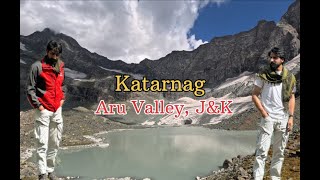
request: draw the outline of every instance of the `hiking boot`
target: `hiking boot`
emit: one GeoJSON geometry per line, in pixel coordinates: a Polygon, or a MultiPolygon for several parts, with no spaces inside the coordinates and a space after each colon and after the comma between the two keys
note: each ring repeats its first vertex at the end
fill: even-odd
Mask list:
{"type": "Polygon", "coordinates": [[[41,174],[38,176],[39,180],[46,180],[46,174],[41,174]]]}
{"type": "Polygon", "coordinates": [[[59,180],[59,178],[52,173],[48,173],[48,179],[51,180],[59,180]]]}

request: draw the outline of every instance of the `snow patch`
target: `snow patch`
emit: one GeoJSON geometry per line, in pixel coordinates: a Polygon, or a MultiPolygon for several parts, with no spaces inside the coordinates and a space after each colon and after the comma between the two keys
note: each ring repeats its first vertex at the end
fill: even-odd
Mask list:
{"type": "MultiPolygon", "coordinates": [[[[182,115],[177,118],[174,117],[175,114],[167,115],[163,116],[157,124],[160,125],[183,125],[185,120],[191,120],[193,125],[194,124],[199,124],[202,116],[206,114],[204,113],[200,115],[196,113],[196,109],[198,109],[202,106],[200,100],[195,100],[189,97],[183,97],[172,103],[177,104],[185,104],[184,109],[183,111],[187,110],[189,112],[188,116],[182,115]]],[[[222,97],[216,98],[211,97],[203,100],[206,100],[206,102],[213,101],[218,104],[221,100],[231,100],[233,101],[231,105],[230,106],[231,111],[232,109],[233,114],[223,114],[209,115],[213,118],[211,118],[209,123],[206,124],[215,124],[227,119],[233,116],[243,112],[253,107],[253,102],[252,104],[251,96],[232,98],[228,98],[230,94],[230,93],[222,97]]],[[[207,108],[209,104],[205,103],[205,108],[207,108]]]]}
{"type": "Polygon", "coordinates": [[[25,49],[25,44],[24,44],[20,42],[20,49],[24,51],[27,51],[26,47],[25,49]]]}
{"type": "Polygon", "coordinates": [[[300,68],[300,54],[299,54],[291,60],[286,63],[285,66],[287,68],[289,69],[287,70],[292,70],[296,67],[299,66],[300,68]]]}
{"type": "Polygon", "coordinates": [[[155,123],[155,121],[147,121],[149,120],[146,121],[140,124],[143,125],[154,125],[155,123]]]}
{"type": "Polygon", "coordinates": [[[101,68],[105,70],[106,70],[119,73],[123,74],[127,74],[135,78],[136,79],[140,80],[143,79],[143,75],[141,74],[136,74],[130,73],[115,69],[111,69],[105,68],[101,66],[98,66],[101,68]]]}
{"type": "Polygon", "coordinates": [[[226,79],[226,82],[222,83],[221,85],[214,89],[217,90],[222,89],[236,84],[239,83],[243,82],[249,79],[253,73],[251,72],[246,71],[244,72],[238,76],[236,77],[226,79]]]}
{"type": "Polygon", "coordinates": [[[205,92],[207,93],[211,92],[211,89],[209,88],[204,88],[205,92]]]}
{"type": "Polygon", "coordinates": [[[20,59],[20,63],[25,64],[27,63],[23,60],[21,59],[20,59]]]}
{"type": "Polygon", "coordinates": [[[88,76],[84,73],[78,71],[72,70],[68,68],[65,68],[65,75],[70,78],[75,79],[83,79],[87,77],[88,76]]]}
{"type": "Polygon", "coordinates": [[[74,79],[75,81],[88,82],[93,82],[97,80],[93,79],[74,79]]]}

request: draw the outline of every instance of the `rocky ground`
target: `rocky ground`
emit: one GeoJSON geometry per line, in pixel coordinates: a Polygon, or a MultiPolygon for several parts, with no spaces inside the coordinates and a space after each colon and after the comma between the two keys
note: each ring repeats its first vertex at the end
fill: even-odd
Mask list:
{"type": "MultiPolygon", "coordinates": [[[[211,175],[203,177],[197,177],[198,180],[248,180],[253,179],[252,173],[254,159],[254,155],[241,156],[239,155],[231,159],[226,159],[222,165],[221,169],[218,171],[214,171],[211,175]]],[[[296,180],[300,179],[300,132],[294,132],[290,135],[285,154],[285,158],[282,171],[281,179],[286,180],[296,180]]],[[[272,148],[270,148],[269,155],[266,161],[266,168],[264,180],[270,180],[270,175],[268,170],[271,162],[272,148]]]]}
{"type": "MultiPolygon", "coordinates": [[[[128,125],[113,121],[105,117],[93,115],[93,112],[83,107],[73,108],[74,109],[63,110],[64,124],[62,143],[62,147],[85,145],[97,145],[97,140],[88,137],[96,133],[104,131],[109,131],[115,129],[142,128],[146,127],[128,125]]],[[[34,148],[33,121],[32,117],[34,112],[32,109],[24,112],[20,112],[20,179],[25,180],[37,180],[36,168],[35,164],[27,160],[31,155],[34,148]]],[[[282,179],[289,179],[293,180],[300,179],[300,98],[297,98],[296,103],[296,109],[293,133],[290,136],[285,155],[285,159],[283,167],[282,179]]],[[[248,155],[246,156],[238,156],[226,161],[225,162],[220,170],[206,175],[198,175],[198,179],[204,180],[223,179],[229,180],[234,179],[240,180],[247,179],[252,179],[252,170],[254,155],[248,155]]],[[[237,116],[215,125],[209,125],[203,126],[208,128],[234,130],[256,130],[260,115],[255,109],[251,109],[237,116]]],[[[266,165],[266,170],[269,167],[271,158],[269,155],[266,165]]],[[[77,179],[77,177],[61,177],[61,179],[77,179]]],[[[123,177],[122,180],[133,180],[133,178],[127,177],[123,177]]],[[[267,170],[264,179],[270,179],[267,170]]],[[[120,180],[116,178],[105,178],[112,180],[120,180]]],[[[272,147],[269,152],[272,153],[272,147]]]]}
{"type": "MultiPolygon", "coordinates": [[[[296,98],[295,114],[293,130],[289,137],[288,143],[286,147],[285,154],[285,158],[282,171],[282,179],[287,180],[296,180],[300,179],[300,97],[296,98]]],[[[253,179],[252,174],[252,170],[254,159],[254,155],[241,156],[239,155],[231,159],[226,159],[222,165],[220,171],[214,171],[211,175],[196,177],[200,180],[242,180],[253,179]]],[[[215,125],[206,125],[205,127],[213,129],[240,130],[256,130],[261,117],[260,113],[255,109],[251,109],[246,112],[215,125]]],[[[264,180],[270,180],[270,175],[268,169],[269,169],[272,155],[272,145],[269,151],[269,155],[266,162],[266,168],[264,180]]]]}

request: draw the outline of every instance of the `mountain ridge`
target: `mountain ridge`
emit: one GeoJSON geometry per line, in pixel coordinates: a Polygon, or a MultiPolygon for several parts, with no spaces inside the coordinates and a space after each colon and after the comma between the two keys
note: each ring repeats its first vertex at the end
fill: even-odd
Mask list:
{"type": "MultiPolygon", "coordinates": [[[[129,64],[121,60],[114,61],[82,47],[75,39],[62,33],[57,33],[46,27],[43,31],[37,31],[27,36],[20,35],[20,92],[23,92],[28,70],[31,64],[45,55],[45,48],[48,41],[54,39],[61,42],[64,47],[62,58],[65,61],[66,67],[73,71],[85,74],[87,79],[94,79],[101,80],[109,76],[114,76],[117,72],[113,70],[146,76],[150,79],[177,79],[181,80],[190,79],[190,80],[205,79],[206,81],[205,87],[212,89],[223,83],[226,79],[236,77],[246,71],[251,72],[255,72],[261,67],[266,64],[267,52],[274,46],[278,46],[283,48],[287,54],[287,59],[291,59],[299,54],[300,50],[300,30],[294,28],[299,28],[300,20],[300,1],[295,1],[281,18],[280,22],[277,24],[273,21],[260,20],[254,28],[231,35],[219,37],[215,37],[208,43],[202,45],[192,51],[173,51],[165,56],[155,60],[144,59],[138,64],[133,63],[129,64]]],[[[85,94],[81,95],[83,98],[92,99],[95,103],[99,101],[96,97],[109,96],[107,95],[116,96],[113,94],[105,94],[103,89],[112,86],[105,83],[103,87],[82,89],[84,88],[79,85],[80,90],[89,94],[99,93],[94,98],[89,97],[85,94]]],[[[20,98],[23,103],[22,107],[26,107],[26,98],[20,98]]],[[[72,77],[67,77],[68,81],[73,82],[72,77]]],[[[76,96],[80,94],[70,94],[76,96]]],[[[71,91],[75,93],[80,91],[71,91]]],[[[78,87],[70,87],[74,89],[78,87]]]]}

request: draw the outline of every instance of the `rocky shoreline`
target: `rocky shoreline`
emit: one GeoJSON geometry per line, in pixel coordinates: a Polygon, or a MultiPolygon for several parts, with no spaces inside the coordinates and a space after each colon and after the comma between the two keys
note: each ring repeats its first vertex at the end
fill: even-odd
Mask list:
{"type": "MultiPolygon", "coordinates": [[[[285,150],[285,159],[283,164],[282,175],[282,179],[299,180],[300,178],[300,97],[297,97],[295,109],[293,130],[289,137],[288,143],[285,150]]],[[[226,159],[222,165],[220,170],[214,171],[209,175],[203,176],[197,176],[197,180],[244,180],[253,179],[252,175],[252,171],[254,160],[254,154],[250,154],[252,155],[242,156],[238,155],[231,159],[226,159]]],[[[203,126],[212,129],[239,130],[255,130],[258,128],[258,124],[261,117],[260,113],[254,108],[247,111],[229,119],[221,122],[217,124],[205,125],[203,126]]],[[[272,145],[269,151],[269,155],[266,162],[266,168],[264,180],[269,180],[270,177],[267,171],[270,165],[272,154],[272,145]]]]}
{"type": "MultiPolygon", "coordinates": [[[[223,163],[220,170],[214,172],[210,175],[202,177],[197,176],[196,180],[248,180],[253,179],[252,171],[253,167],[254,158],[254,154],[243,156],[239,155],[231,159],[226,159],[223,163]]],[[[282,172],[282,179],[296,180],[300,179],[300,131],[296,131],[290,134],[287,146],[285,150],[285,158],[283,167],[282,172]]],[[[272,148],[270,148],[268,157],[266,161],[266,168],[264,180],[269,180],[270,178],[269,173],[268,175],[268,170],[270,166],[272,154],[272,148]]]]}
{"type": "MultiPolygon", "coordinates": [[[[61,148],[70,148],[98,146],[108,146],[108,144],[103,144],[101,139],[96,138],[94,134],[99,134],[111,131],[127,129],[148,128],[144,126],[139,126],[127,125],[122,123],[116,122],[102,116],[96,116],[89,110],[81,107],[65,110],[64,111],[64,129],[61,148]]],[[[35,164],[26,160],[31,156],[34,149],[33,124],[32,120],[33,110],[31,110],[24,112],[20,112],[20,180],[37,180],[37,173],[35,164]]],[[[227,160],[222,164],[221,169],[212,173],[208,172],[208,175],[195,175],[195,179],[203,180],[224,179],[242,179],[240,180],[252,179],[252,168],[254,155],[249,155],[245,156],[238,156],[231,159],[227,160]]],[[[300,179],[300,119],[295,120],[294,132],[290,135],[288,144],[286,150],[283,174],[283,179],[292,179],[290,180],[300,179]]],[[[235,119],[226,121],[215,125],[206,125],[202,127],[214,129],[239,130],[249,130],[256,129],[257,119],[258,114],[254,115],[256,110],[248,110],[248,111],[235,119]],[[246,118],[251,116],[251,119],[246,118]]],[[[131,177],[113,178],[115,177],[107,177],[104,179],[113,180],[138,180],[131,177]]],[[[77,179],[80,177],[62,177],[59,179],[77,179]]],[[[269,156],[266,164],[267,168],[271,159],[269,156]]],[[[269,178],[267,173],[265,179],[269,178]]],[[[150,178],[145,178],[142,180],[147,180],[150,178]]]]}

